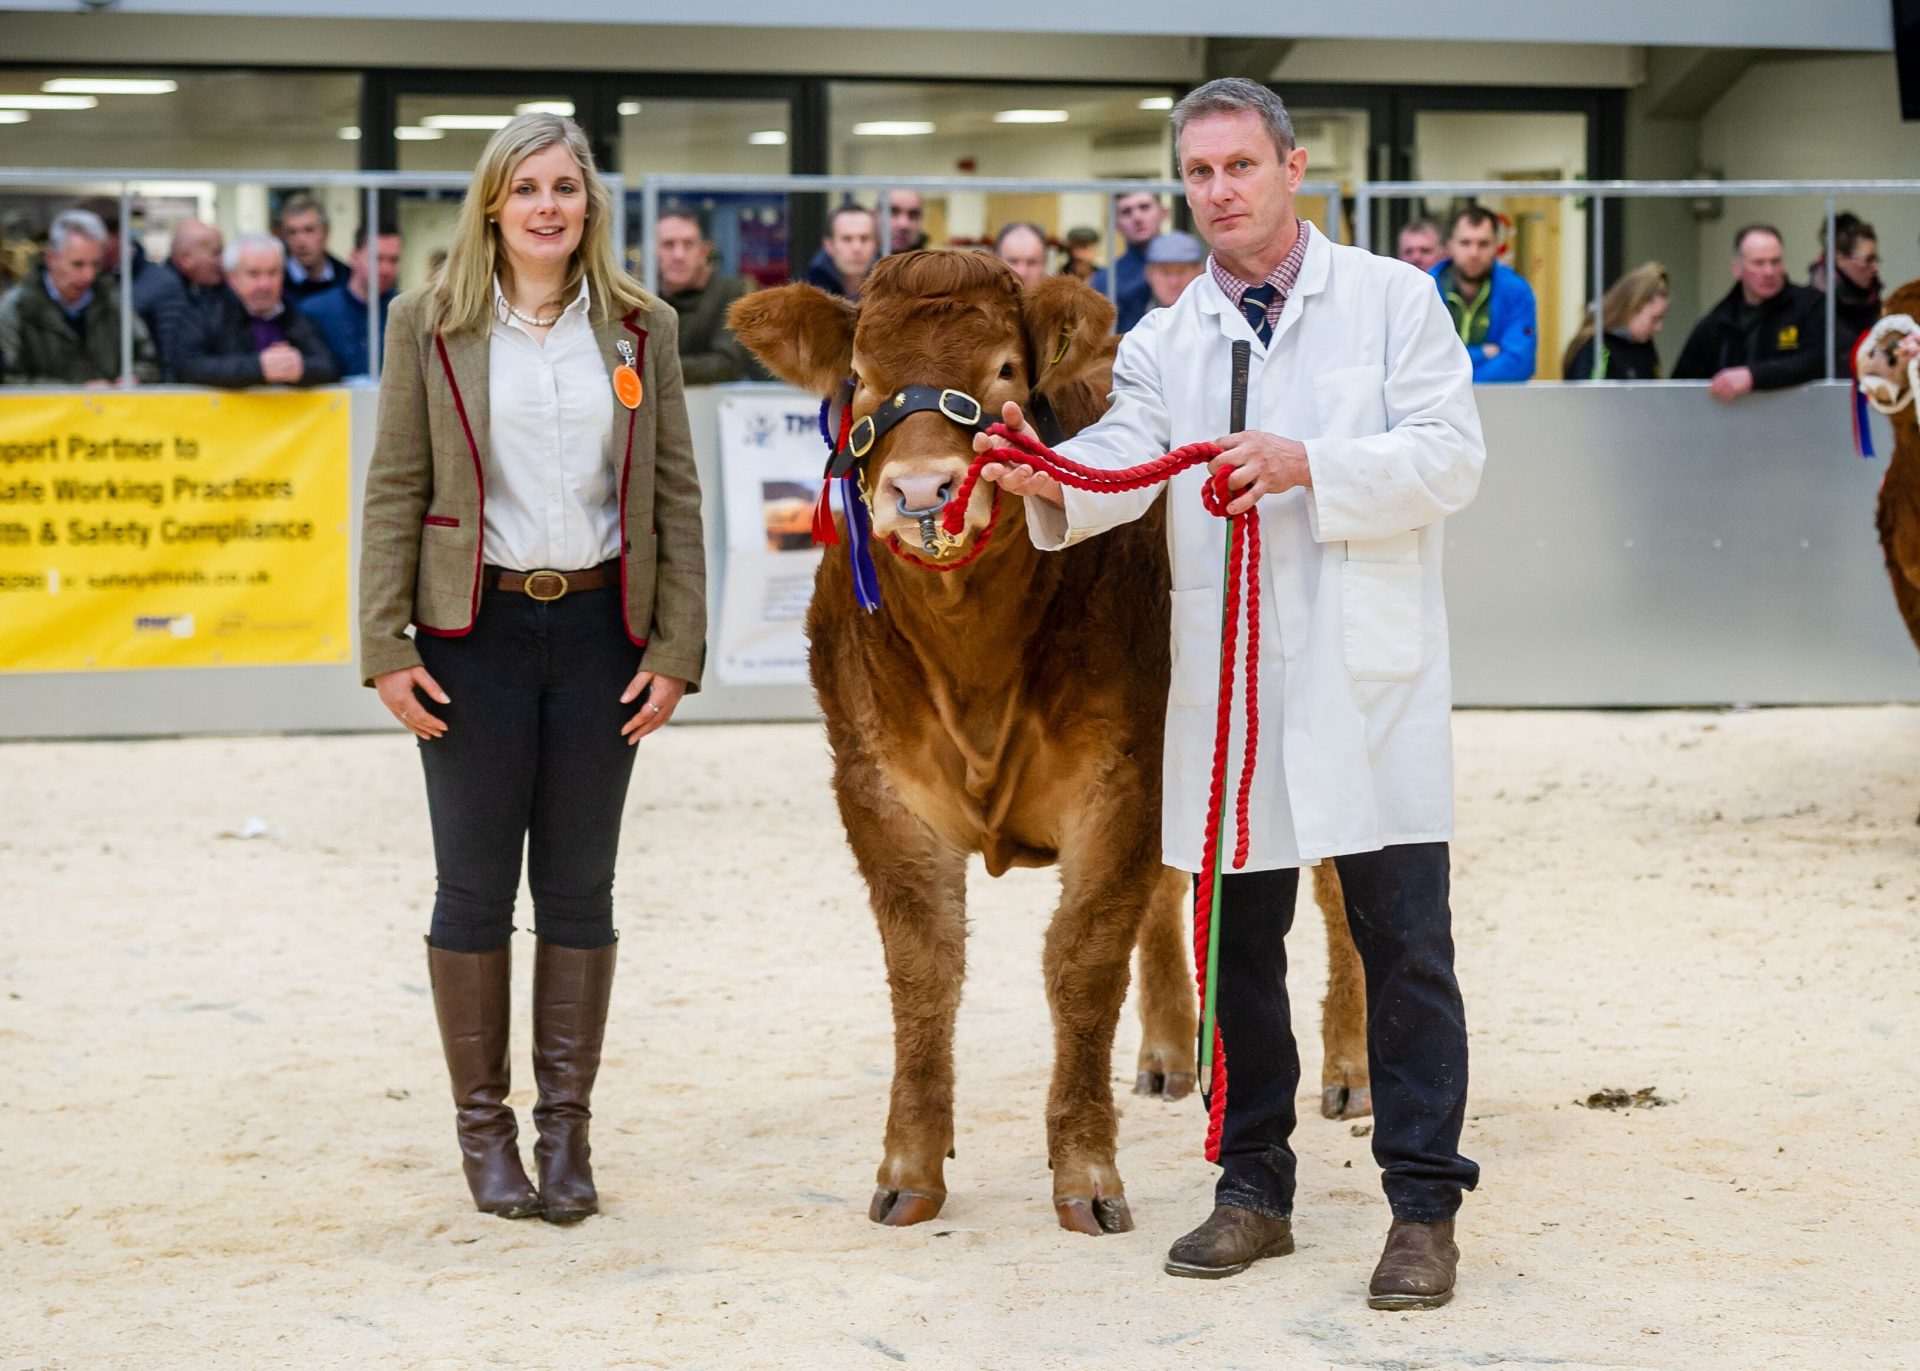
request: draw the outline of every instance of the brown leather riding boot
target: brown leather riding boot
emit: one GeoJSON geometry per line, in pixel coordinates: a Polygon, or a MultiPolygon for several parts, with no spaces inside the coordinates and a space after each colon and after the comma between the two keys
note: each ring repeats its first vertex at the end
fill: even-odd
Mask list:
{"type": "Polygon", "coordinates": [[[541,940],[536,946],[534,985],[534,1068],[539,1097],[533,1113],[539,1136],[534,1152],[544,1219],[557,1224],[574,1223],[598,1211],[597,1196],[592,1178],[588,1132],[591,1093],[599,1066],[618,943],[597,949],[579,951],[541,940]]]}
{"type": "Polygon", "coordinates": [[[1369,1307],[1384,1310],[1439,1308],[1453,1297],[1459,1253],[1453,1238],[1455,1221],[1451,1218],[1437,1223],[1419,1223],[1394,1219],[1382,1255],[1369,1284],[1369,1307]]]}
{"type": "Polygon", "coordinates": [[[508,1045],[511,961],[510,947],[487,953],[463,953],[434,948],[429,941],[427,951],[433,999],[450,1080],[465,1174],[477,1209],[506,1218],[523,1218],[540,1212],[541,1202],[526,1174],[518,1151],[516,1119],[506,1100],[510,1082],[508,1045]]]}
{"type": "Polygon", "coordinates": [[[1170,1249],[1163,1268],[1171,1275],[1214,1280],[1239,1273],[1260,1258],[1290,1254],[1295,1249],[1289,1219],[1274,1219],[1234,1205],[1218,1204],[1207,1221],[1175,1242],[1170,1249]]]}

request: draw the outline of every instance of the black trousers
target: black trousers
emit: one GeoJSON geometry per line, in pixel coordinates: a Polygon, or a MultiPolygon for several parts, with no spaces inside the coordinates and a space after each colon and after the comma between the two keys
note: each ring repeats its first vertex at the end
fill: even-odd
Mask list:
{"type": "Polygon", "coordinates": [[[505,946],[511,937],[524,848],[537,937],[568,948],[595,949],[613,943],[612,888],[622,813],[635,753],[618,731],[641,705],[618,700],[638,667],[641,651],[624,634],[617,585],[541,603],[518,591],[485,590],[473,631],[460,639],[420,635],[417,643],[426,667],[453,703],[421,702],[450,725],[439,739],[420,741],[437,868],[437,892],[429,937],[433,946],[449,951],[486,952],[505,946]]]}
{"type": "MultiPolygon", "coordinates": [[[[1478,1166],[1459,1154],[1467,1086],[1467,1038],[1450,929],[1448,846],[1433,842],[1333,858],[1344,891],[1348,923],[1364,967],[1368,1014],[1368,1050],[1374,1117],[1372,1149],[1394,1217],[1420,1223],[1450,1218],[1479,1178],[1478,1166]]],[[[1228,1089],[1216,1200],[1277,1218],[1292,1215],[1297,1161],[1291,1147],[1301,1070],[1287,995],[1285,937],[1293,921],[1299,872],[1285,869],[1224,875],[1218,938],[1216,1011],[1228,1064],[1228,1089]]]]}

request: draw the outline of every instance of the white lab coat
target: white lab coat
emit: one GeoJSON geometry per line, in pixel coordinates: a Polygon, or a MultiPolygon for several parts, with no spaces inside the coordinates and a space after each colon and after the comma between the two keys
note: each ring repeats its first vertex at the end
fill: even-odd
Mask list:
{"type": "MultiPolygon", "coordinates": [[[[1403,263],[1337,244],[1316,233],[1268,347],[1206,272],[1172,306],[1150,312],[1119,345],[1110,412],[1059,450],[1085,464],[1118,468],[1229,432],[1232,341],[1252,343],[1247,427],[1305,442],[1313,486],[1261,499],[1260,738],[1251,804],[1249,870],[1285,868],[1386,846],[1449,839],[1452,828],[1451,678],[1441,572],[1442,518],[1466,506],[1476,492],[1485,454],[1468,359],[1430,277],[1403,263]]],[[[1215,729],[1226,522],[1202,507],[1203,466],[1177,476],[1168,493],[1172,597],[1172,668],[1164,759],[1163,848],[1169,866],[1199,871],[1215,729]]],[[[1142,515],[1156,491],[1097,494],[1068,489],[1064,511],[1030,497],[1029,528],[1036,546],[1052,551],[1142,515]]],[[[1236,689],[1226,826],[1244,750],[1244,709],[1236,689]]]]}

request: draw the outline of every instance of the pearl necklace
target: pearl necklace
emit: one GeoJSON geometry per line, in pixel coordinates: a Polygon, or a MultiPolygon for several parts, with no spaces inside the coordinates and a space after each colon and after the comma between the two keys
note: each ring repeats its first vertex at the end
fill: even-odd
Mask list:
{"type": "Polygon", "coordinates": [[[557,314],[553,317],[548,319],[541,319],[520,311],[502,296],[502,302],[511,316],[526,325],[537,328],[546,328],[555,325],[561,316],[557,314]]]}

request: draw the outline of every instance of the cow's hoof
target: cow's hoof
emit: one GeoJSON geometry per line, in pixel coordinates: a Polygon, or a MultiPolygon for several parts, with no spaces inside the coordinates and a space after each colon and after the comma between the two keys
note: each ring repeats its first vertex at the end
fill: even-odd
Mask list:
{"type": "Polygon", "coordinates": [[[1134,1091],[1136,1095],[1162,1098],[1169,1101],[1177,1101],[1192,1093],[1195,1085],[1195,1076],[1188,1072],[1161,1073],[1150,1071],[1141,1071],[1137,1076],[1134,1091]]]}
{"type": "Polygon", "coordinates": [[[1322,1116],[1329,1119],[1346,1119],[1366,1117],[1372,1114],[1370,1087],[1365,1085],[1351,1086],[1340,1084],[1323,1086],[1321,1109],[1322,1116]]]}
{"type": "Polygon", "coordinates": [[[928,1221],[938,1216],[946,1196],[909,1191],[896,1191],[881,1187],[876,1190],[870,1206],[869,1216],[871,1221],[887,1226],[903,1227],[928,1221]]]}
{"type": "Polygon", "coordinates": [[[1133,1223],[1125,1197],[1103,1198],[1055,1197],[1054,1206],[1062,1229],[1092,1236],[1133,1231],[1133,1223]]]}

